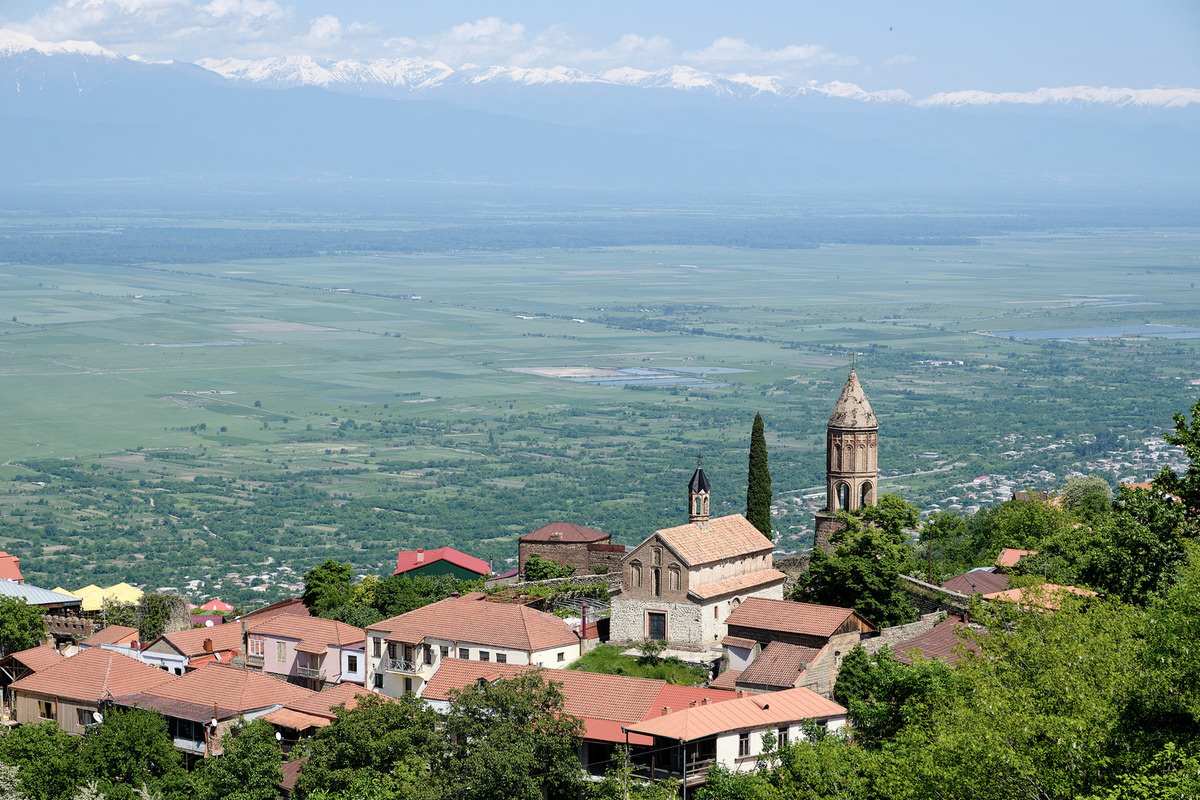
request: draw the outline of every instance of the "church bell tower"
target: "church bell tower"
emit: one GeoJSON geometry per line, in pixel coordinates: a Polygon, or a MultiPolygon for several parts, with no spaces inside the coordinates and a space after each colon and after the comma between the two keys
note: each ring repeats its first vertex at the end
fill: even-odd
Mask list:
{"type": "Polygon", "coordinates": [[[878,478],[878,421],[852,368],[828,422],[826,466],[827,502],[824,511],[816,513],[816,546],[828,552],[832,549],[829,538],[840,527],[834,518],[837,511],[854,511],[876,503],[878,478]]]}
{"type": "Polygon", "coordinates": [[[688,484],[688,497],[689,523],[704,522],[708,521],[710,514],[709,509],[711,486],[702,468],[702,463],[698,458],[698,465],[688,484]]]}

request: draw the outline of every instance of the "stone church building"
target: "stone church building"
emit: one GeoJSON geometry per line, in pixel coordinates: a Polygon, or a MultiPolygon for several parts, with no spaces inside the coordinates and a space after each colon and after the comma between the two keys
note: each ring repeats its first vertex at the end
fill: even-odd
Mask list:
{"type": "Polygon", "coordinates": [[[740,514],[709,519],[711,485],[699,466],[688,484],[689,524],[657,531],[623,558],[622,593],[613,600],[610,622],[613,641],[665,640],[676,646],[701,648],[716,644],[726,633],[726,617],[748,597],[782,599],[785,574],[773,568],[772,553],[775,545],[740,514]]]}

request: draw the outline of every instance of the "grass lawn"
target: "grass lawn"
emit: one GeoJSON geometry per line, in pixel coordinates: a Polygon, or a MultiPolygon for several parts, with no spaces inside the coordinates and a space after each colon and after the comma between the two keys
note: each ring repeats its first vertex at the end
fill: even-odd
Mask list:
{"type": "Polygon", "coordinates": [[[622,648],[613,645],[600,645],[572,664],[569,669],[589,672],[666,680],[669,683],[677,685],[704,685],[709,674],[705,668],[688,664],[674,657],[657,659],[652,663],[647,659],[623,654],[622,648]]]}

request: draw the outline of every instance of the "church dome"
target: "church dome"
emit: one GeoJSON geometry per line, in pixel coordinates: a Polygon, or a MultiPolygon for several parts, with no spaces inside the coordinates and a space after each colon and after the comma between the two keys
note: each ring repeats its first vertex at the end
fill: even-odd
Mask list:
{"type": "Polygon", "coordinates": [[[878,429],[877,419],[870,405],[853,369],[852,369],[829,419],[828,426],[832,428],[851,429],[878,429]]]}

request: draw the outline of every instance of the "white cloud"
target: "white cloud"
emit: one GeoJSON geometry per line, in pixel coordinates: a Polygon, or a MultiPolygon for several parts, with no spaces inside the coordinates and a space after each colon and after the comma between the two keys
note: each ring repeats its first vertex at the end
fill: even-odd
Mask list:
{"type": "Polygon", "coordinates": [[[885,67],[889,67],[899,66],[916,63],[918,59],[914,56],[905,54],[895,55],[884,60],[883,65],[885,67]]]}
{"type": "Polygon", "coordinates": [[[768,50],[742,39],[722,37],[717,39],[707,48],[684,52],[683,57],[687,62],[709,64],[735,64],[749,67],[775,65],[802,68],[820,65],[851,66],[858,64],[858,58],[829,52],[822,46],[813,44],[790,45],[774,50],[768,50]]]}

